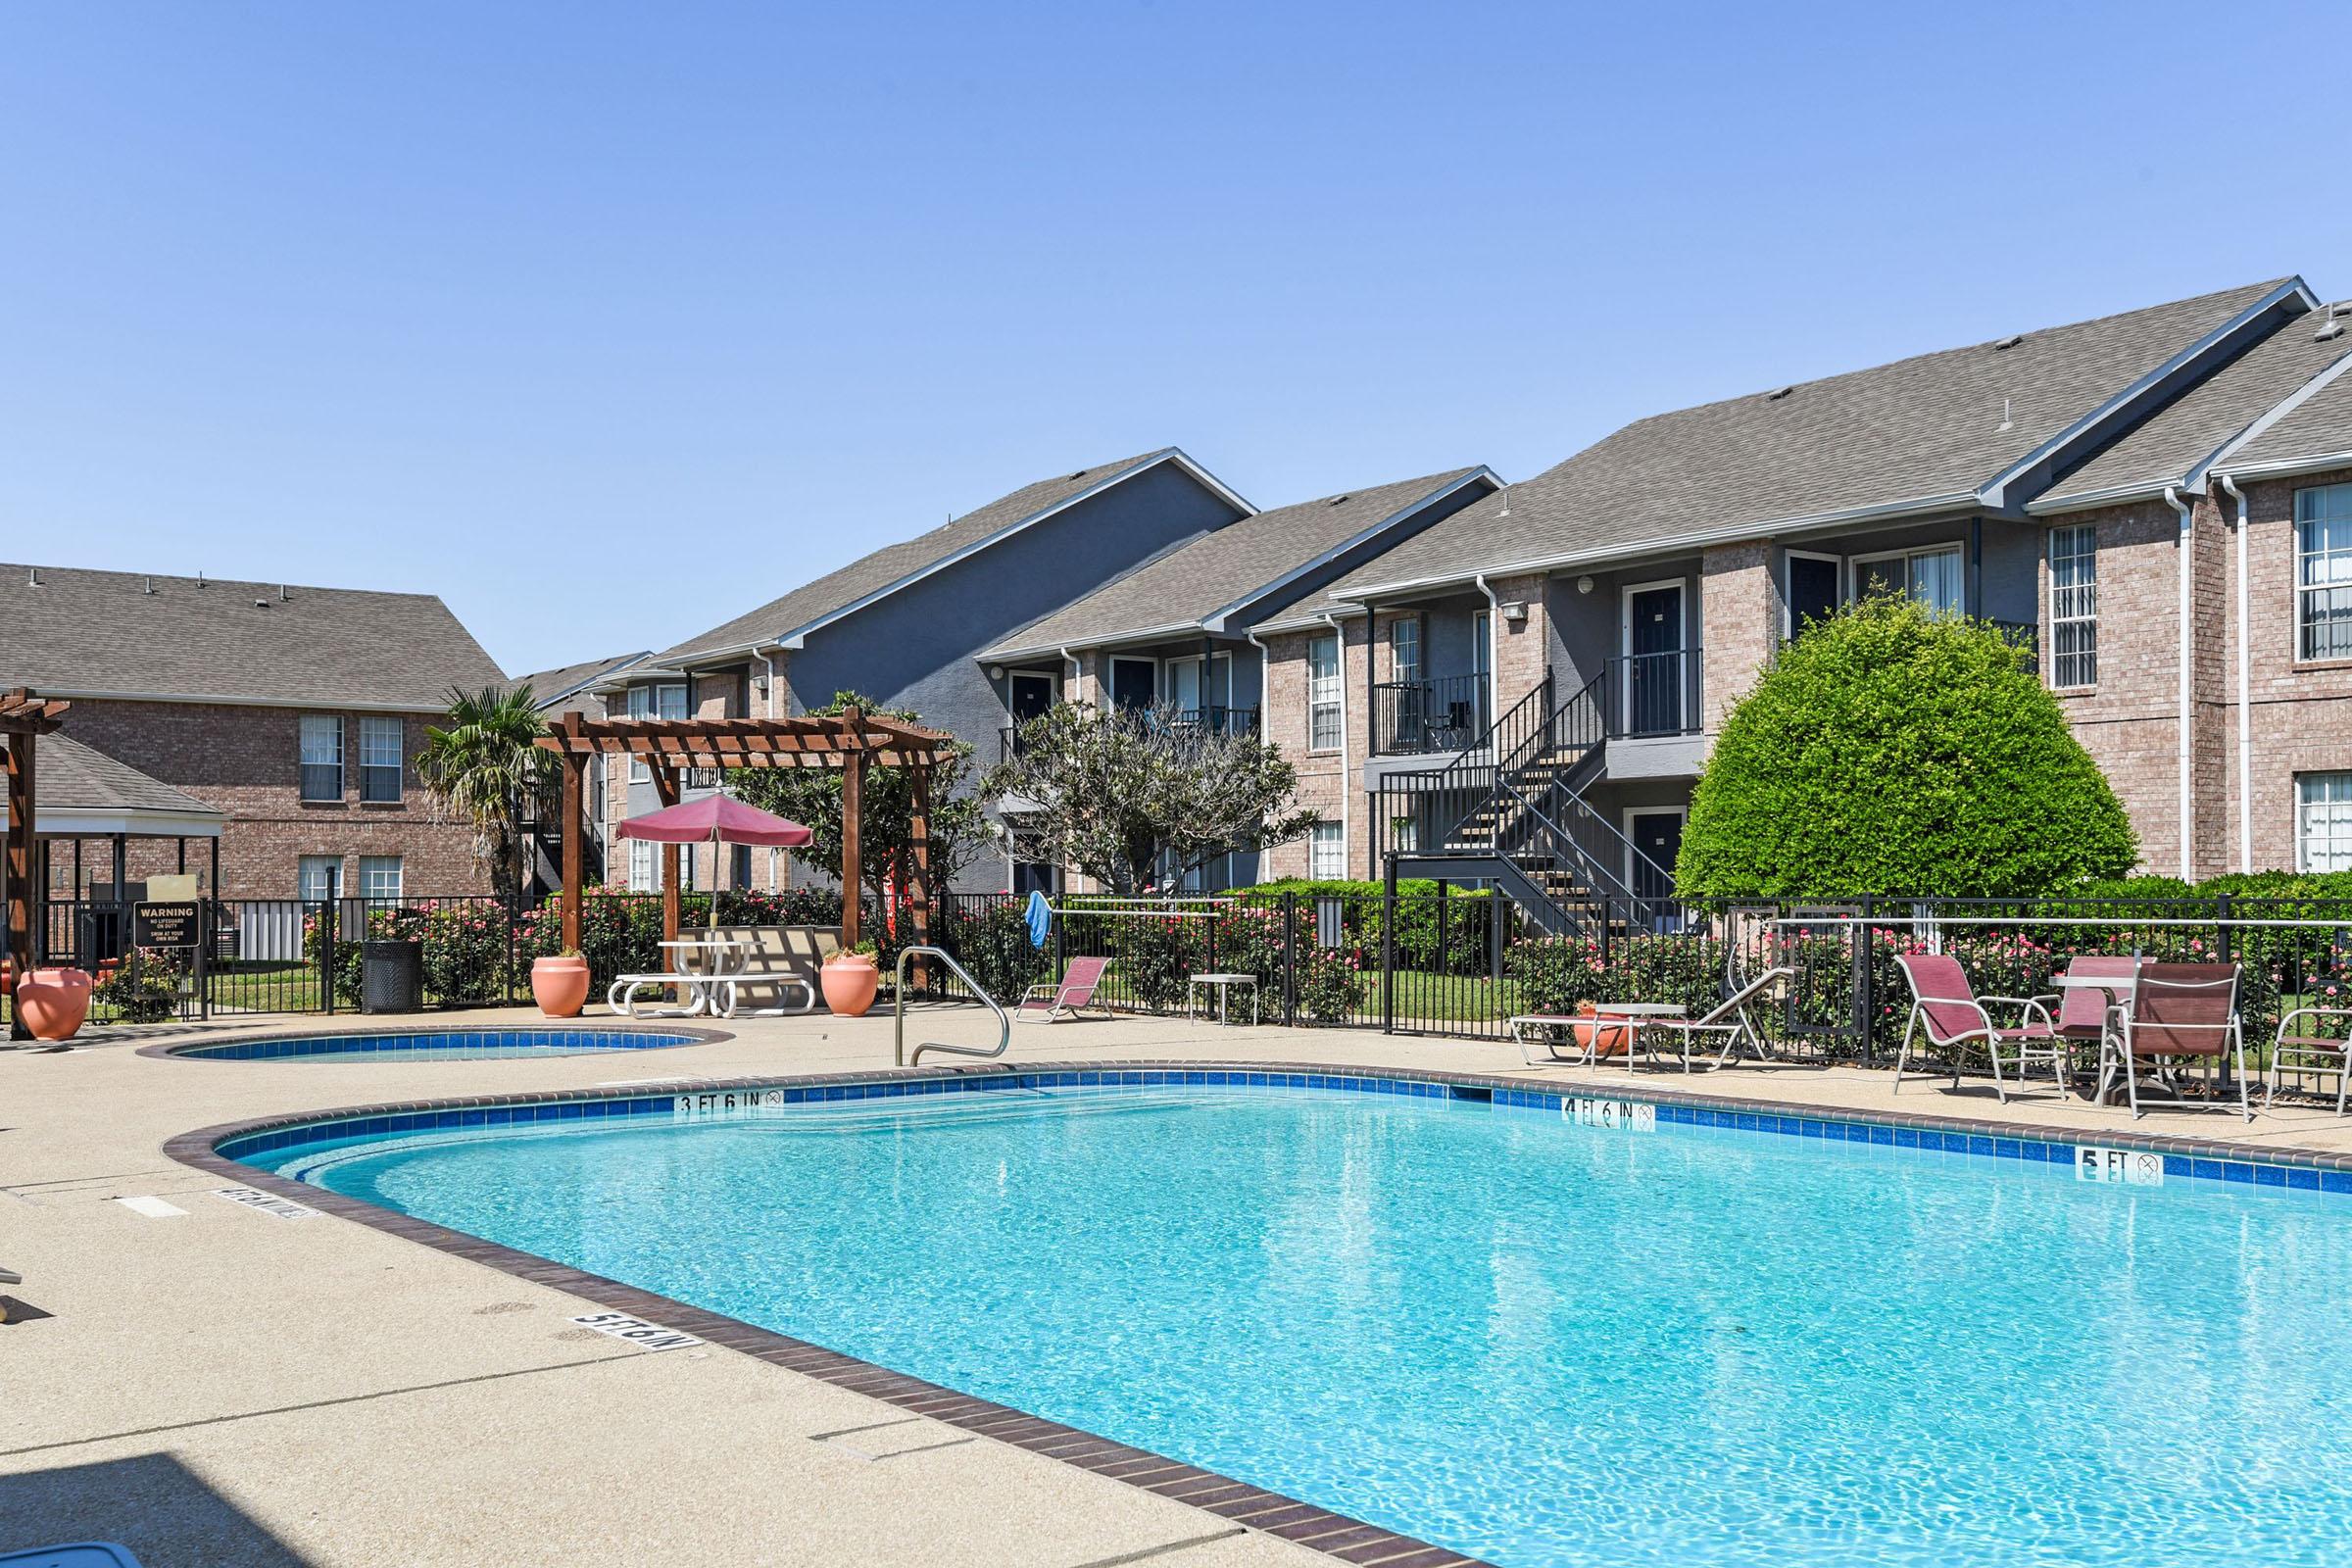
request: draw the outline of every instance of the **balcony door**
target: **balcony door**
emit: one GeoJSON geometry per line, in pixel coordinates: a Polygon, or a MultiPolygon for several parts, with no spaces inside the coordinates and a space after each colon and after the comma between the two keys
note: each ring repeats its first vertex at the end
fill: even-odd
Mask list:
{"type": "Polygon", "coordinates": [[[1114,706],[1121,709],[1149,709],[1156,700],[1156,662],[1151,659],[1115,657],[1110,661],[1111,698],[1114,706]]]}
{"type": "Polygon", "coordinates": [[[1684,733],[1684,654],[1687,633],[1685,585],[1680,579],[1629,586],[1623,594],[1623,687],[1621,721],[1628,736],[1671,735],[1684,733]]]}

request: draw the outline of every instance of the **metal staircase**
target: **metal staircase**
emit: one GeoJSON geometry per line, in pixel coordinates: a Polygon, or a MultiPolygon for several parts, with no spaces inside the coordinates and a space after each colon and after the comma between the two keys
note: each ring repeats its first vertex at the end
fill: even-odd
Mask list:
{"type": "Polygon", "coordinates": [[[1549,676],[1445,768],[1388,774],[1374,794],[1383,858],[1403,874],[1491,882],[1508,893],[1538,926],[1551,934],[1593,933],[1612,923],[1655,924],[1661,916],[1672,872],[1655,864],[1585,800],[1582,792],[1602,775],[1609,726],[1610,675],[1606,670],[1555,705],[1549,676]]]}

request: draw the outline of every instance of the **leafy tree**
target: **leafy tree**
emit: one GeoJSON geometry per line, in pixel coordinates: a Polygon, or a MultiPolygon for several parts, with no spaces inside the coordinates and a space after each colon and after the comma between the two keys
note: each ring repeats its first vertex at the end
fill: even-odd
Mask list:
{"type": "MultiPolygon", "coordinates": [[[[845,838],[843,815],[844,772],[830,768],[735,769],[727,777],[728,790],[742,801],[809,827],[811,842],[790,852],[801,864],[839,881],[845,838]]],[[[930,880],[934,890],[944,888],[994,837],[981,806],[962,787],[970,766],[971,746],[957,741],[932,773],[929,815],[930,880]]],[[[868,764],[861,785],[860,880],[877,901],[883,897],[895,858],[905,853],[912,839],[913,772],[906,768],[868,764]]],[[[837,716],[853,706],[869,716],[920,724],[917,712],[888,709],[858,693],[843,691],[828,705],[808,710],[813,716],[837,716]]]]}
{"type": "Polygon", "coordinates": [[[1677,866],[1679,888],[1689,896],[1830,900],[1866,894],[1925,897],[2025,897],[2063,892],[2129,872],[2136,858],[2136,837],[2113,791],[2015,645],[1986,623],[1939,615],[1904,598],[1876,598],[1815,623],[1786,647],[1730,713],[1696,786],[1677,866]]]}
{"type": "Polygon", "coordinates": [[[448,728],[429,727],[415,765],[436,815],[470,826],[475,856],[488,868],[494,891],[509,900],[519,896],[525,877],[525,808],[548,804],[561,774],[558,757],[532,744],[546,729],[528,683],[503,691],[489,686],[474,694],[453,688],[449,695],[448,728]]]}
{"type": "Polygon", "coordinates": [[[1296,805],[1297,771],[1276,748],[1253,735],[1235,735],[1186,717],[1171,704],[1104,710],[1086,705],[1058,705],[1023,726],[1014,756],[987,773],[980,787],[987,798],[1010,800],[1004,816],[1022,858],[1071,867],[1120,896],[1150,891],[1163,876],[1167,885],[1228,854],[1252,851],[1301,838],[1318,817],[1296,805]]]}

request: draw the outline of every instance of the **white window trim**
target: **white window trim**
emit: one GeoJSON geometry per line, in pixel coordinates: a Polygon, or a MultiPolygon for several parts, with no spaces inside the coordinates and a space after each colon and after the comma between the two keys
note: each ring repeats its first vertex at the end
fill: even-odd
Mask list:
{"type": "Polygon", "coordinates": [[[2049,631],[2046,654],[2047,677],[2054,691],[2081,692],[2095,690],[2098,682],[2096,637],[2099,620],[2097,602],[2099,549],[2095,523],[2079,523],[2050,528],[2046,539],[2043,559],[2048,586],[2049,631]],[[2091,583],[2090,588],[2092,611],[2086,615],[2060,616],[2056,544],[2062,533],[2086,533],[2090,539],[2091,583]],[[2058,628],[2062,625],[2088,624],[2092,629],[2091,678],[2087,681],[2061,684],[2058,678],[2060,653],[2058,628]]]}
{"type": "Polygon", "coordinates": [[[342,713],[305,712],[299,716],[297,725],[298,798],[307,804],[336,804],[347,799],[350,783],[347,727],[342,713]],[[334,761],[337,777],[337,790],[332,796],[310,796],[305,789],[301,774],[305,768],[327,765],[308,761],[307,733],[314,720],[331,724],[335,740],[334,761]]]}
{"type": "Polygon", "coordinates": [[[399,855],[382,856],[361,856],[358,864],[360,894],[363,899],[399,903],[405,899],[405,870],[404,858],[399,855]],[[387,894],[378,894],[371,891],[369,885],[369,874],[371,867],[380,867],[388,861],[392,870],[392,890],[387,894]]]}
{"type": "Polygon", "coordinates": [[[1204,665],[1200,680],[1200,709],[1206,710],[1232,707],[1232,667],[1230,655],[1220,652],[1204,661],[1202,655],[1172,656],[1161,661],[1155,690],[1163,695],[1162,700],[1174,702],[1175,682],[1174,671],[1186,665],[1204,665]],[[1221,697],[1215,694],[1221,677],[1223,692],[1221,697]]]}
{"type": "MultiPolygon", "coordinates": [[[[2343,778],[2352,779],[2352,770],[2324,769],[2294,774],[2291,782],[2292,819],[2296,870],[2308,873],[2311,869],[2310,839],[2306,832],[2304,788],[2306,783],[2326,779],[2343,778]]],[[[2352,802],[2346,802],[2346,807],[2352,807],[2352,802]]]]}
{"type": "Polygon", "coordinates": [[[360,777],[362,802],[372,805],[391,805],[400,803],[405,799],[406,720],[398,715],[365,715],[360,716],[360,777]],[[388,727],[393,737],[392,762],[388,764],[369,763],[368,738],[371,727],[380,732],[388,727]],[[371,769],[383,771],[387,764],[393,776],[393,791],[389,799],[369,800],[368,793],[368,774],[371,769]]]}
{"type": "Polygon", "coordinates": [[[1781,589],[1785,641],[1794,639],[1796,628],[1789,580],[1788,563],[1797,560],[1826,564],[1833,567],[1837,585],[1835,610],[1843,608],[1851,599],[1845,559],[1839,555],[1791,548],[1784,551],[1781,589]]]}
{"type": "Polygon", "coordinates": [[[1426,613],[1415,612],[1397,616],[1389,626],[1388,645],[1390,666],[1389,677],[1392,683],[1424,683],[1428,681],[1428,627],[1426,613]],[[1401,669],[1396,656],[1397,632],[1408,627],[1412,630],[1414,668],[1409,677],[1401,669]]]}
{"type": "Polygon", "coordinates": [[[1347,880],[1348,852],[1345,823],[1319,820],[1310,826],[1307,845],[1308,861],[1307,874],[1309,880],[1347,880]],[[1338,871],[1327,875],[1320,867],[1320,850],[1327,836],[1337,847],[1338,871]]]}
{"type": "Polygon", "coordinates": [[[2307,519],[2301,516],[2303,495],[2338,490],[2352,490],[2352,481],[2331,484],[2299,486],[2293,489],[2289,501],[2289,518],[2293,531],[2292,539],[2293,561],[2290,573],[2290,660],[2299,665],[2337,665],[2346,662],[2346,655],[2305,655],[2305,601],[2307,595],[2342,586],[2335,584],[2306,585],[2303,580],[2304,564],[2307,554],[2303,547],[2303,528],[2307,519]]]}
{"type": "Polygon", "coordinates": [[[1346,744],[1346,673],[1344,642],[1339,632],[1335,630],[1309,635],[1305,647],[1303,675],[1305,686],[1305,742],[1308,755],[1334,755],[1344,751],[1346,744]],[[1328,640],[1332,647],[1333,685],[1334,695],[1329,704],[1335,713],[1334,744],[1318,746],[1315,741],[1317,709],[1321,706],[1316,696],[1315,651],[1317,644],[1328,640]]]}
{"type": "Polygon", "coordinates": [[[305,903],[339,903],[343,897],[342,880],[343,857],[331,855],[302,855],[297,858],[297,901],[305,903]],[[325,891],[318,899],[312,896],[305,867],[316,864],[325,864],[330,868],[325,891]]]}

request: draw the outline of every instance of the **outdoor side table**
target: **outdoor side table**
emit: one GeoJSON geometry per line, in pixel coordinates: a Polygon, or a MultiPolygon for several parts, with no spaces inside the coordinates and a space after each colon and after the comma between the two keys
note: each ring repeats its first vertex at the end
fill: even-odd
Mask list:
{"type": "Polygon", "coordinates": [[[1228,1023],[1228,1000],[1231,988],[1236,985],[1247,985],[1251,995],[1253,1024],[1262,1021],[1258,976],[1249,973],[1194,973],[1189,977],[1187,1003],[1187,1020],[1195,1017],[1196,989],[1204,985],[1214,987],[1217,994],[1217,1020],[1222,1025],[1228,1023]]]}
{"type": "Polygon", "coordinates": [[[1687,1017],[1688,1009],[1684,1004],[1673,1003],[1596,1003],[1592,1016],[1595,1023],[1589,1063],[1597,1070],[1601,1063],[1599,1049],[1601,1034],[1599,1023],[1615,1020],[1628,1028],[1629,1036],[1624,1057],[1626,1072],[1633,1073],[1635,1050],[1642,1045],[1645,1022],[1666,1019],[1681,1019],[1687,1017]]]}

